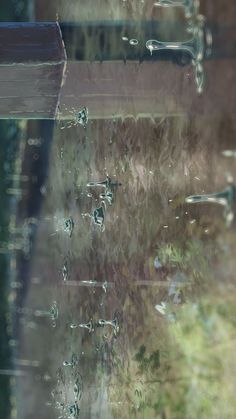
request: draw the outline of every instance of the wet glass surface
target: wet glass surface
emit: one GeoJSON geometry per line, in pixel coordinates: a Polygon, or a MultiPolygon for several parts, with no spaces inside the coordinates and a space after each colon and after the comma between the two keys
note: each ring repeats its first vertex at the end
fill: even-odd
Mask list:
{"type": "MultiPolygon", "coordinates": [[[[0,114],[1,204],[0,208],[1,312],[0,417],[4,419],[69,419],[73,418],[128,419],[235,418],[235,360],[234,351],[236,332],[235,278],[236,266],[235,209],[236,137],[235,103],[235,28],[236,6],[232,3],[187,1],[123,1],[71,2],[69,6],[64,0],[45,2],[35,0],[33,9],[29,6],[17,15],[7,10],[8,21],[27,20],[55,21],[56,9],[67,56],[53,117],[42,118],[36,101],[32,119],[25,115],[28,102],[19,102],[19,115],[7,118],[0,114]]],[[[44,75],[56,86],[53,71],[44,75]]],[[[44,101],[44,111],[52,114],[44,101]]],[[[0,110],[4,98],[0,92],[0,110]]],[[[3,65],[0,55],[0,76],[3,65]]]]}

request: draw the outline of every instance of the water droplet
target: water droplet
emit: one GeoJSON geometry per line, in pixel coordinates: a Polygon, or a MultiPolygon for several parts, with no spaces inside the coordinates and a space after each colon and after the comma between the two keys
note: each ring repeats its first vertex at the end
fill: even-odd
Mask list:
{"type": "Polygon", "coordinates": [[[134,46],[138,45],[138,40],[133,38],[134,39],[130,39],[129,44],[134,46]]]}
{"type": "Polygon", "coordinates": [[[46,186],[43,185],[40,189],[41,194],[44,195],[45,195],[47,191],[46,186]]]}
{"type": "Polygon", "coordinates": [[[29,144],[27,145],[34,146],[40,146],[42,143],[42,139],[38,138],[40,139],[34,138],[36,139],[31,138],[29,139],[28,139],[27,143],[29,144]]]}
{"type": "Polygon", "coordinates": [[[161,268],[162,266],[158,259],[158,257],[155,257],[154,263],[154,267],[157,269],[161,268]]]}
{"type": "Polygon", "coordinates": [[[65,219],[64,224],[64,230],[71,238],[72,234],[74,227],[74,222],[72,218],[72,217],[67,218],[69,219],[65,219]]]}
{"type": "Polygon", "coordinates": [[[63,366],[71,366],[71,363],[67,361],[63,361],[63,366]]]}
{"type": "Polygon", "coordinates": [[[63,280],[66,281],[68,280],[69,276],[69,268],[68,261],[66,260],[63,267],[62,272],[63,280]]]}

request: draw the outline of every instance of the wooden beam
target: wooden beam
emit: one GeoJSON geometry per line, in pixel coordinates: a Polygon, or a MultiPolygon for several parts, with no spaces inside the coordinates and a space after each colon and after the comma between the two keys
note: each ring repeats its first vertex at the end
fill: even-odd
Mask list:
{"type": "Polygon", "coordinates": [[[170,62],[144,62],[140,64],[136,62],[105,62],[101,63],[68,62],[66,74],[66,81],[61,90],[60,105],[61,117],[66,119],[73,118],[72,110],[87,106],[89,111],[89,118],[114,118],[119,117],[124,118],[128,116],[135,117],[151,117],[172,116],[184,114],[190,116],[196,113],[214,117],[227,113],[233,116],[235,112],[236,101],[233,87],[236,82],[236,60],[217,60],[204,62],[206,80],[203,95],[197,95],[195,83],[193,67],[190,65],[186,67],[180,67],[170,62]]]}
{"type": "MultiPolygon", "coordinates": [[[[219,25],[214,27],[213,58],[204,62],[206,81],[203,94],[199,96],[196,92],[193,67],[190,62],[184,66],[177,65],[176,55],[174,61],[162,56],[160,60],[152,60],[149,53],[140,46],[137,50],[139,58],[145,58],[141,64],[129,48],[130,61],[114,60],[112,44],[108,46],[108,39],[111,34],[117,45],[125,26],[125,32],[133,33],[132,25],[126,22],[126,26],[90,23],[79,26],[64,24],[63,30],[69,51],[75,45],[75,54],[79,60],[66,62],[66,55],[60,29],[58,23],[40,23],[0,24],[0,118],[55,119],[60,105],[60,118],[65,119],[73,119],[73,109],[78,110],[84,106],[88,107],[90,118],[143,117],[159,117],[166,115],[192,114],[198,112],[213,116],[224,113],[226,109],[229,114],[234,114],[235,102],[233,86],[236,80],[236,61],[232,54],[236,40],[235,31],[228,27],[220,30],[219,25]],[[103,30],[108,32],[107,42],[101,35],[103,30]],[[92,40],[96,40],[98,34],[99,42],[94,46],[92,40]],[[88,37],[82,42],[85,29],[88,37]],[[85,50],[82,55],[78,55],[81,48],[85,50]],[[93,53],[89,55],[89,44],[93,53]],[[94,61],[87,61],[87,55],[94,61]],[[100,61],[105,57],[106,61],[100,61]]],[[[138,35],[146,39],[147,35],[161,30],[162,26],[157,23],[149,25],[145,23],[139,23],[136,29],[138,35]]],[[[122,51],[115,50],[116,57],[123,56],[124,50],[122,45],[122,51]]]]}
{"type": "Polygon", "coordinates": [[[66,54],[59,25],[56,23],[4,23],[0,24],[0,118],[54,118],[56,113],[66,60],[66,54]]]}

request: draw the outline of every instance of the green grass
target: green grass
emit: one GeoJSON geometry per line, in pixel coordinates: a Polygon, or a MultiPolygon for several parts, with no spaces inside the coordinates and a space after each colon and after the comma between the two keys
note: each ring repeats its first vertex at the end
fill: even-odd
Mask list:
{"type": "Polygon", "coordinates": [[[184,272],[192,283],[195,283],[199,281],[204,280],[204,278],[209,277],[211,271],[210,267],[214,262],[217,258],[217,253],[215,247],[209,245],[198,239],[189,240],[182,246],[178,244],[165,244],[161,245],[157,248],[157,252],[158,258],[161,264],[170,268],[176,268],[184,272]]]}

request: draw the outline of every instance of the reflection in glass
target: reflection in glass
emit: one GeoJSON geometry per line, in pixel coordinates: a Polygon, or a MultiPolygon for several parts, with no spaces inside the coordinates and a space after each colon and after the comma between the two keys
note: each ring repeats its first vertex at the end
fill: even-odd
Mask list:
{"type": "Polygon", "coordinates": [[[58,318],[59,312],[58,308],[57,303],[58,302],[54,301],[50,309],[51,310],[35,310],[34,315],[37,317],[46,317],[50,318],[52,322],[52,326],[55,327],[56,327],[56,321],[58,318]]]}
{"type": "Polygon", "coordinates": [[[196,195],[190,196],[185,199],[185,202],[188,203],[193,204],[191,203],[208,202],[215,203],[223,206],[224,208],[224,215],[227,226],[230,226],[234,218],[233,205],[236,201],[236,187],[233,185],[229,185],[226,189],[221,192],[209,194],[200,195],[196,195]]]}
{"type": "Polygon", "coordinates": [[[155,1],[154,6],[171,7],[183,7],[185,11],[185,16],[188,18],[192,17],[193,15],[197,15],[199,10],[199,0],[158,0],[160,1],[155,1]]]}
{"type": "Polygon", "coordinates": [[[194,67],[195,71],[195,80],[197,88],[197,93],[202,93],[203,89],[204,81],[203,60],[205,52],[204,27],[204,18],[199,18],[193,30],[192,34],[192,38],[187,41],[181,42],[165,42],[153,39],[148,40],[146,43],[146,47],[150,52],[151,54],[155,51],[167,50],[187,52],[192,58],[192,63],[194,67]]]}

